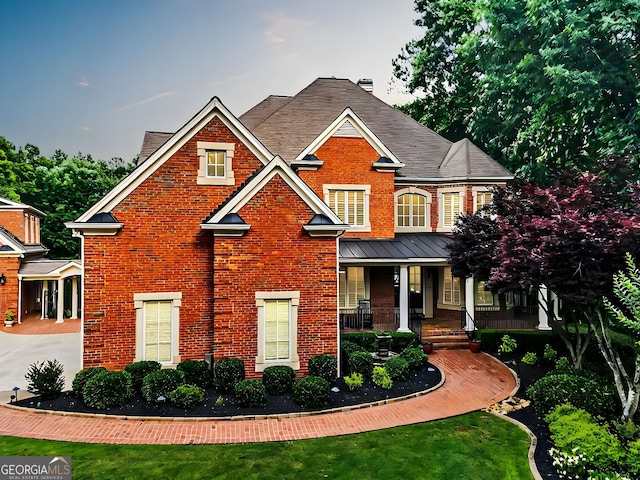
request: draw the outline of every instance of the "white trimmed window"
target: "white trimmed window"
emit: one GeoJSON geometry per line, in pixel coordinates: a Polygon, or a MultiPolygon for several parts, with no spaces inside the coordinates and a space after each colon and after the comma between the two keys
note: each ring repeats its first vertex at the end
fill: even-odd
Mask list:
{"type": "Polygon", "coordinates": [[[446,267],[443,271],[442,296],[442,303],[446,305],[461,305],[461,297],[460,278],[452,276],[451,267],[446,267]]]}
{"type": "Polygon", "coordinates": [[[396,192],[396,226],[397,230],[403,230],[424,231],[430,227],[430,217],[431,195],[427,192],[418,190],[414,187],[396,192]]]}
{"type": "Polygon", "coordinates": [[[258,312],[258,354],[256,358],[256,372],[261,372],[267,367],[273,365],[281,365],[290,366],[296,370],[300,368],[299,358],[297,352],[297,325],[298,307],[300,295],[299,291],[291,292],[256,292],[256,305],[258,312]]]}
{"type": "Polygon", "coordinates": [[[151,360],[166,364],[176,364],[180,362],[179,353],[179,311],[181,304],[181,292],[134,294],[134,304],[136,312],[136,361],[145,360],[151,360]]]}
{"type": "Polygon", "coordinates": [[[350,225],[352,231],[370,231],[369,214],[369,204],[370,186],[342,185],[325,185],[323,189],[326,203],[344,223],[350,225]]]}
{"type": "Polygon", "coordinates": [[[197,151],[199,159],[199,164],[197,184],[202,185],[235,185],[234,173],[232,167],[232,161],[234,154],[235,144],[231,143],[215,142],[197,142],[197,151]]]}
{"type": "Polygon", "coordinates": [[[366,298],[365,281],[365,271],[364,267],[346,267],[339,270],[339,308],[354,308],[358,307],[358,302],[366,298]]]}
{"type": "Polygon", "coordinates": [[[445,232],[450,232],[455,224],[460,214],[463,213],[464,195],[463,191],[457,188],[440,189],[438,193],[439,209],[439,220],[438,231],[445,232]]]}
{"type": "Polygon", "coordinates": [[[474,212],[479,212],[484,217],[489,216],[489,211],[481,211],[485,207],[491,205],[493,193],[483,188],[474,187],[473,191],[474,201],[474,212]]]}
{"type": "Polygon", "coordinates": [[[479,305],[490,306],[494,304],[493,293],[485,288],[487,283],[483,281],[478,281],[477,284],[476,300],[476,304],[479,305]]]}

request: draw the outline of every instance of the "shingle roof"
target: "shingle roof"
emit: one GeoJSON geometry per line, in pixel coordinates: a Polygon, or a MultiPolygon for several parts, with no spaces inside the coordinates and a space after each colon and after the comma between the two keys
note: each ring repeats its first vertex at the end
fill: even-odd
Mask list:
{"type": "Polygon", "coordinates": [[[25,275],[47,275],[51,274],[57,270],[70,264],[78,263],[72,260],[62,260],[41,259],[34,261],[26,261],[21,264],[19,271],[20,274],[25,275]]]}
{"type": "Polygon", "coordinates": [[[156,132],[146,131],[145,134],[142,145],[137,164],[143,163],[150,155],[167,141],[174,133],[160,132],[156,132]]]}

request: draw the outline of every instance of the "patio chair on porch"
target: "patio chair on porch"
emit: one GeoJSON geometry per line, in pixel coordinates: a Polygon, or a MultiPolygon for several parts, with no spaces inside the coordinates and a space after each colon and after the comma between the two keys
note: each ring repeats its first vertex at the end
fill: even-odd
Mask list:
{"type": "Polygon", "coordinates": [[[357,316],[358,314],[358,322],[362,329],[369,328],[373,328],[373,313],[370,306],[370,300],[366,299],[363,299],[358,302],[357,316]]]}

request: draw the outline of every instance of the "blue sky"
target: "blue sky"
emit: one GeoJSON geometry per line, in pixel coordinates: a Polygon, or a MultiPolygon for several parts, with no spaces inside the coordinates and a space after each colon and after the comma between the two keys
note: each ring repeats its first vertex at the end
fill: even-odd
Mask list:
{"type": "Polygon", "coordinates": [[[0,134],[17,146],[33,143],[47,156],[59,149],[71,155],[80,152],[104,160],[119,156],[128,161],[138,153],[145,130],[176,131],[215,95],[237,116],[271,94],[292,96],[318,77],[373,78],[375,95],[389,103],[404,103],[412,98],[403,94],[403,85],[393,79],[391,62],[407,42],[421,35],[414,23],[413,0],[63,0],[0,0],[0,59],[0,134]]]}

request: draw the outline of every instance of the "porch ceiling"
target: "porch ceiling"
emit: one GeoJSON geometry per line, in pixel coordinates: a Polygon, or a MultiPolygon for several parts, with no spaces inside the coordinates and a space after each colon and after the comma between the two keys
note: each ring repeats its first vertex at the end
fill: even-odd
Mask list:
{"type": "Polygon", "coordinates": [[[386,263],[395,265],[401,263],[440,265],[447,265],[449,256],[446,246],[450,238],[449,234],[431,233],[416,233],[414,234],[397,234],[394,239],[366,239],[340,238],[339,245],[340,263],[386,263]]]}

